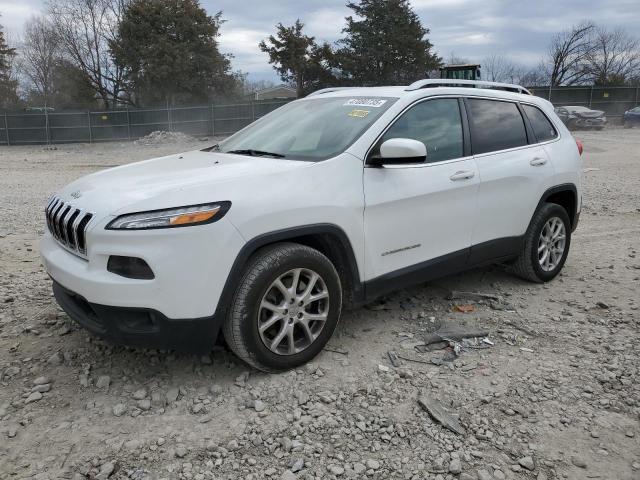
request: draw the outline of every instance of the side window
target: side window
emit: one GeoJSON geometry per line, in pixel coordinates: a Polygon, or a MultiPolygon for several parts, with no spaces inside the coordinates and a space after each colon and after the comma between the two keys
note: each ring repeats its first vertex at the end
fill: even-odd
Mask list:
{"type": "Polygon", "coordinates": [[[539,108],[528,105],[522,105],[524,111],[530,123],[538,142],[543,142],[551,140],[557,137],[557,133],[554,127],[543,112],[539,108]]]}
{"type": "Polygon", "coordinates": [[[511,102],[480,99],[467,99],[466,103],[469,114],[469,120],[471,125],[473,154],[479,154],[528,145],[524,121],[516,104],[511,102]]]}
{"type": "Polygon", "coordinates": [[[379,147],[384,141],[395,138],[407,138],[421,141],[426,145],[427,151],[426,163],[430,163],[463,157],[463,136],[459,105],[457,99],[434,99],[422,102],[409,109],[390,127],[379,142],[375,151],[379,154],[379,147]]]}

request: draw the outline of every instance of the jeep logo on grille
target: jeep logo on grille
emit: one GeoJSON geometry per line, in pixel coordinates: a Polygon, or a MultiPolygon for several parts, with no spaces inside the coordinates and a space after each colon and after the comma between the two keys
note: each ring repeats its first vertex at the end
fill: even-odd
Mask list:
{"type": "Polygon", "coordinates": [[[82,195],[83,194],[79,191],[75,191],[76,192],[72,192],[70,195],[72,198],[77,199],[81,197],[82,195]]]}

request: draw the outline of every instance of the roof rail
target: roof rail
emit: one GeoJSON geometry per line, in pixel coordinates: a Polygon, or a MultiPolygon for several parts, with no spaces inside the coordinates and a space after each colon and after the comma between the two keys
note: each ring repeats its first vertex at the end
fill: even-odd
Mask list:
{"type": "Polygon", "coordinates": [[[327,88],[324,88],[313,92],[306,96],[309,97],[319,95],[331,92],[352,89],[358,87],[331,87],[327,88]]]}
{"type": "Polygon", "coordinates": [[[477,88],[498,89],[523,94],[532,95],[530,91],[523,87],[515,84],[511,84],[477,80],[441,79],[423,79],[415,82],[408,86],[404,91],[412,91],[425,88],[440,87],[456,87],[477,88]]]}

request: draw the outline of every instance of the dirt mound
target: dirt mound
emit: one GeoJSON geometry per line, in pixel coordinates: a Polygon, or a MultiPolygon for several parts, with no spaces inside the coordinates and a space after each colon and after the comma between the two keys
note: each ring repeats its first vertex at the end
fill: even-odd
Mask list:
{"type": "Polygon", "coordinates": [[[140,138],[134,142],[137,145],[142,145],[146,146],[155,145],[163,145],[167,144],[191,142],[195,141],[194,138],[181,132],[155,131],[145,136],[140,138]]]}

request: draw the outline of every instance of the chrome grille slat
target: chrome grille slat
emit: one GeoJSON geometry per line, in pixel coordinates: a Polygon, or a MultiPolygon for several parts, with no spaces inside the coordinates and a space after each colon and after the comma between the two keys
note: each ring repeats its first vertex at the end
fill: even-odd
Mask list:
{"type": "Polygon", "coordinates": [[[74,242],[75,246],[79,249],[78,236],[78,227],[81,221],[84,217],[85,213],[83,210],[79,209],[78,211],[79,213],[74,222],[73,226],[74,242]]]}
{"type": "Polygon", "coordinates": [[[65,206],[64,202],[61,201],[54,211],[52,218],[54,236],[59,239],[60,233],[59,235],[58,228],[58,221],[59,215],[64,207],[65,206]]]}
{"type": "Polygon", "coordinates": [[[73,230],[73,226],[75,225],[76,220],[79,215],[80,211],[79,209],[74,209],[72,208],[67,219],[66,223],[65,232],[67,240],[67,245],[71,248],[76,248],[77,244],[76,236],[73,230]]]}
{"type": "Polygon", "coordinates": [[[78,255],[86,258],[86,232],[92,218],[93,214],[76,207],[70,203],[63,202],[59,197],[53,197],[48,203],[45,209],[46,224],[49,231],[58,243],[66,249],[78,255]]]}
{"type": "Polygon", "coordinates": [[[67,204],[63,209],[60,215],[59,219],[58,224],[60,235],[60,239],[63,244],[67,245],[68,243],[66,237],[66,227],[65,220],[67,216],[71,210],[71,206],[67,204]]]}
{"type": "Polygon", "coordinates": [[[51,213],[59,201],[60,200],[54,197],[52,201],[49,204],[45,212],[46,214],[46,219],[48,228],[51,232],[52,227],[51,220],[51,213]]]}

